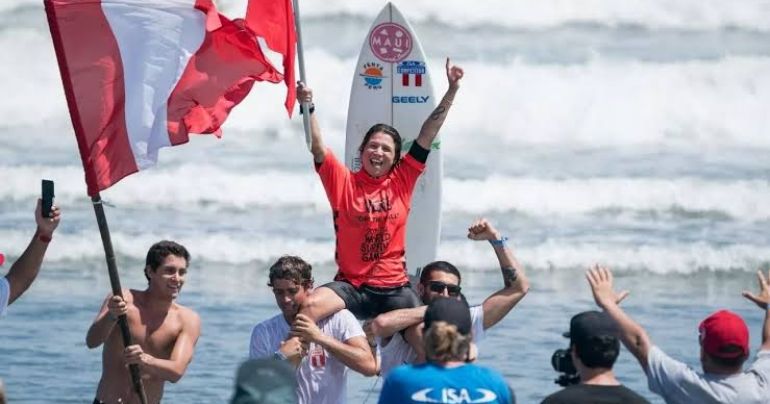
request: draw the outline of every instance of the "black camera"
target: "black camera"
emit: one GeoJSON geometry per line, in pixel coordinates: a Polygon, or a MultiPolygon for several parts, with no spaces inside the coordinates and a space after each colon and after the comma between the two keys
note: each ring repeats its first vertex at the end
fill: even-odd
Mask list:
{"type": "Polygon", "coordinates": [[[552,354],[551,362],[553,369],[562,374],[554,380],[555,383],[563,387],[564,387],[580,383],[580,378],[574,365],[571,356],[570,349],[558,349],[552,354]]]}

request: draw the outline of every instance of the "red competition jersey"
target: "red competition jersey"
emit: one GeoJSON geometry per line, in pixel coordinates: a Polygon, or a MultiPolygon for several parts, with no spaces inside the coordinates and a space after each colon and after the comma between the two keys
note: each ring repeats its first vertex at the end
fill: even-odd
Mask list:
{"type": "Polygon", "coordinates": [[[397,287],[408,283],[405,267],[405,240],[407,219],[414,185],[426,166],[408,153],[388,175],[374,179],[363,170],[353,173],[338,160],[328,148],[324,160],[317,168],[333,212],[336,241],[335,259],[338,266],[337,280],[346,280],[357,288],[366,285],[377,287],[397,287]]]}

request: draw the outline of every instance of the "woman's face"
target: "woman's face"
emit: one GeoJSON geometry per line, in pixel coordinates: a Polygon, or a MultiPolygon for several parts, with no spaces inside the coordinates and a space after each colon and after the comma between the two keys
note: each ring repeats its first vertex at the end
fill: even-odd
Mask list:
{"type": "Polygon", "coordinates": [[[364,146],[361,155],[362,165],[365,171],[371,176],[375,178],[388,174],[395,162],[396,157],[395,152],[395,144],[393,138],[389,135],[382,132],[377,132],[372,135],[364,146]]]}

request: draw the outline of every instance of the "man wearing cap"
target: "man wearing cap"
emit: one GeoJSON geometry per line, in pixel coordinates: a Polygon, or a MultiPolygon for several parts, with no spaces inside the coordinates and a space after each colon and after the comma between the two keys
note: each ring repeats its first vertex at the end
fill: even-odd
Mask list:
{"type": "Polygon", "coordinates": [[[575,315],[570,322],[570,332],[564,335],[570,338],[570,352],[571,358],[580,378],[580,384],[569,386],[547,397],[541,404],[593,404],[597,403],[612,404],[644,404],[648,401],[623,385],[616,379],[612,369],[620,351],[619,332],[614,322],[604,313],[596,311],[587,311],[575,315]]]}
{"type": "MultiPolygon", "coordinates": [[[[11,267],[6,277],[0,276],[0,316],[4,314],[7,307],[22,295],[30,286],[38,274],[48,246],[52,239],[53,233],[60,221],[61,214],[58,207],[53,206],[49,217],[42,217],[42,201],[38,199],[35,214],[37,229],[28,246],[22,254],[11,267]]],[[[0,254],[0,258],[5,258],[0,254]]]]}
{"type": "MultiPolygon", "coordinates": [[[[474,221],[468,229],[468,238],[472,240],[488,241],[494,250],[500,266],[504,287],[490,295],[482,304],[470,307],[473,343],[477,343],[484,338],[485,331],[503,319],[510,311],[528,293],[529,283],[523,267],[515,258],[512,250],[506,243],[507,239],[484,218],[474,221]]],[[[386,376],[389,371],[396,366],[407,363],[418,363],[424,360],[421,337],[423,316],[425,315],[426,305],[414,308],[394,310],[377,316],[372,323],[372,330],[380,341],[381,375],[386,376]]],[[[461,274],[455,266],[445,261],[437,261],[424,266],[417,289],[423,303],[427,305],[439,297],[450,297],[463,300],[461,293],[461,274]]]]}
{"type": "Polygon", "coordinates": [[[749,334],[747,326],[741,317],[727,310],[718,311],[705,319],[699,326],[701,352],[700,357],[703,374],[668,356],[658,347],[654,345],[645,330],[623,311],[617,303],[619,297],[627,293],[616,294],[613,289],[612,274],[607,268],[596,266],[588,271],[587,277],[596,302],[619,327],[621,339],[626,348],[637,358],[646,373],[650,390],[663,397],[668,404],[702,403],[767,404],[770,400],[770,313],[767,308],[770,303],[770,271],[767,279],[760,271],[758,275],[760,290],[758,295],[745,291],[743,295],[765,311],[761,346],[754,362],[744,371],[743,364],[749,357],[749,334]]]}

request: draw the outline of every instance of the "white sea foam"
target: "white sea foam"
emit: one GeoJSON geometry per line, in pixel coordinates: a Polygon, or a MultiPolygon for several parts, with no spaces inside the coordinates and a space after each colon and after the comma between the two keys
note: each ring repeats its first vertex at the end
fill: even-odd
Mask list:
{"type": "MultiPolygon", "coordinates": [[[[653,28],[710,29],[735,26],[749,29],[770,30],[770,8],[765,0],[742,0],[732,1],[708,0],[681,0],[674,2],[663,0],[631,0],[622,2],[611,0],[585,0],[577,2],[570,0],[488,0],[472,3],[456,0],[447,0],[439,2],[432,0],[411,0],[394,2],[410,21],[417,22],[436,20],[455,26],[487,24],[519,28],[544,28],[571,23],[594,23],[610,25],[630,24],[653,28]]],[[[384,5],[384,0],[373,1],[328,0],[300,2],[302,17],[322,18],[342,14],[361,16],[372,20],[384,5]]],[[[221,7],[232,16],[238,15],[244,9],[243,0],[220,1],[221,7]]]]}
{"type": "MultiPolygon", "coordinates": [[[[591,244],[570,242],[563,240],[549,240],[542,244],[531,246],[516,246],[516,254],[527,267],[542,269],[562,269],[585,268],[597,262],[625,270],[647,270],[659,273],[688,273],[703,269],[726,271],[733,270],[751,271],[770,260],[766,246],[744,245],[716,246],[703,243],[665,245],[591,244]]],[[[150,244],[162,239],[173,239],[185,245],[191,252],[194,261],[246,264],[257,262],[269,262],[284,254],[296,254],[315,264],[334,264],[334,242],[331,238],[324,240],[310,240],[294,237],[277,237],[266,234],[258,234],[248,238],[225,234],[198,234],[176,237],[169,234],[150,234],[134,235],[112,231],[113,245],[118,256],[138,261],[142,261],[150,244]]],[[[97,232],[72,234],[57,233],[46,256],[47,262],[101,260],[104,254],[97,232]]],[[[439,248],[438,258],[452,262],[462,268],[475,271],[497,271],[498,264],[487,243],[464,241],[443,241],[439,248]]],[[[29,232],[0,230],[0,250],[10,260],[18,256],[31,237],[29,232]]]]}
{"type": "MultiPolygon", "coordinates": [[[[770,57],[729,57],[721,60],[684,62],[668,64],[597,57],[584,65],[551,65],[529,64],[515,59],[504,65],[473,61],[457,61],[466,69],[466,77],[443,133],[452,142],[445,142],[447,152],[485,148],[492,144],[519,145],[534,144],[633,147],[640,145],[715,150],[725,147],[746,147],[770,149],[770,116],[765,112],[770,100],[770,57]]],[[[69,131],[69,119],[49,38],[27,32],[20,35],[36,37],[23,41],[9,35],[0,35],[0,49],[8,48],[16,62],[0,66],[0,87],[13,96],[0,97],[0,125],[22,131],[29,127],[44,127],[61,132],[52,138],[46,130],[46,144],[57,144],[70,137],[62,129],[69,131]],[[33,71],[35,80],[22,80],[18,77],[29,77],[33,71]]],[[[296,138],[302,133],[299,116],[290,122],[282,105],[285,86],[258,83],[246,101],[234,110],[224,127],[225,141],[246,143],[261,140],[296,138]],[[244,131],[254,135],[235,137],[229,131],[244,131]]],[[[332,147],[341,147],[346,119],[348,95],[356,61],[338,58],[322,49],[307,51],[310,84],[315,90],[320,122],[332,147]]],[[[434,73],[438,94],[444,91],[442,60],[434,59],[430,63],[434,73]]],[[[29,135],[24,141],[41,142],[40,136],[29,135]]],[[[17,136],[13,130],[9,130],[5,136],[17,136]]]]}
{"type": "MultiPolygon", "coordinates": [[[[709,29],[738,27],[747,29],[770,30],[770,9],[766,0],[679,0],[675,2],[663,0],[630,0],[621,2],[613,0],[586,0],[578,2],[570,0],[486,0],[472,4],[459,0],[446,0],[438,3],[433,0],[396,1],[395,3],[408,19],[416,23],[433,20],[456,26],[488,24],[518,28],[539,29],[571,23],[594,23],[606,25],[629,24],[652,28],[709,29]]],[[[372,20],[386,3],[381,0],[328,0],[300,2],[302,18],[322,18],[339,15],[353,15],[372,20]]],[[[246,0],[218,0],[217,4],[220,10],[232,19],[245,16],[246,0]]],[[[22,8],[42,8],[42,0],[6,0],[0,3],[0,13],[9,13],[22,8]]]]}
{"type": "MultiPolygon", "coordinates": [[[[494,176],[483,179],[467,179],[447,178],[444,184],[443,210],[448,213],[457,212],[478,215],[499,212],[514,211],[538,217],[558,216],[573,217],[607,210],[664,212],[678,210],[695,213],[708,212],[730,217],[740,221],[770,220],[770,184],[764,180],[713,180],[694,178],[598,178],[544,179],[494,176]]],[[[301,172],[271,170],[250,172],[229,171],[214,165],[183,164],[179,166],[152,169],[132,176],[102,194],[105,199],[118,206],[141,209],[170,208],[188,211],[231,209],[292,207],[309,209],[326,215],[328,204],[320,182],[311,169],[301,172]]],[[[14,167],[0,166],[0,177],[8,179],[0,190],[0,199],[22,202],[35,198],[39,192],[39,180],[43,167],[14,167]]],[[[57,202],[63,205],[72,204],[84,199],[85,191],[80,167],[48,170],[48,177],[57,181],[57,202]]]]}

